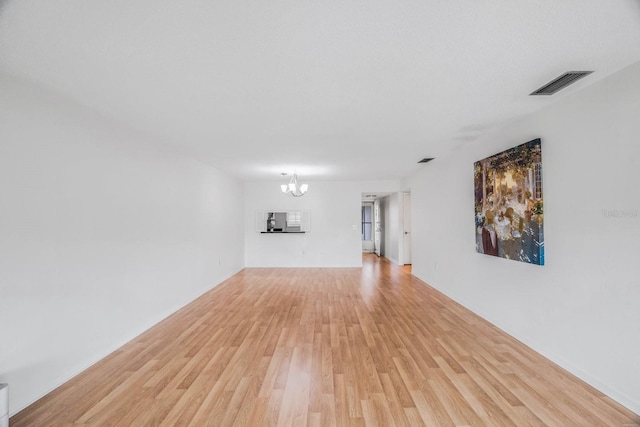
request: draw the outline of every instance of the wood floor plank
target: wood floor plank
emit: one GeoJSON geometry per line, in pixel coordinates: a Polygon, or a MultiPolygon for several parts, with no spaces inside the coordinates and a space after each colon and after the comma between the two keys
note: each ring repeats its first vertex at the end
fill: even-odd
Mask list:
{"type": "Polygon", "coordinates": [[[445,426],[466,425],[515,426],[568,426],[577,425],[640,426],[640,417],[588,385],[411,275],[408,267],[398,267],[374,255],[364,255],[362,268],[315,269],[245,269],[11,418],[11,426],[129,425],[138,426],[376,426],[445,426]]]}

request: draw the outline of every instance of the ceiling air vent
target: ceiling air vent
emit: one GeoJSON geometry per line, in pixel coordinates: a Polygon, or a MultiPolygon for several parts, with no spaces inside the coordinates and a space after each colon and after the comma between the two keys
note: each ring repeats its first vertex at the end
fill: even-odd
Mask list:
{"type": "Polygon", "coordinates": [[[543,86],[530,94],[531,95],[551,95],[572,84],[586,76],[594,72],[592,71],[570,71],[572,72],[567,72],[548,83],[543,86]]]}
{"type": "Polygon", "coordinates": [[[424,158],[417,163],[427,163],[432,160],[434,160],[434,158],[424,158]]]}

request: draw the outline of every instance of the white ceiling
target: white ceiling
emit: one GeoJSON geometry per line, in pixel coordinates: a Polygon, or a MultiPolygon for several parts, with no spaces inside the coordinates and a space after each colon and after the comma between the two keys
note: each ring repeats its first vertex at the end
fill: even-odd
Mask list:
{"type": "Polygon", "coordinates": [[[640,3],[635,0],[474,0],[326,0],[322,1],[192,0],[0,0],[0,67],[144,131],[244,180],[280,179],[280,172],[297,170],[302,179],[399,179],[421,167],[416,162],[424,157],[438,157],[494,127],[553,103],[640,59],[640,3]],[[592,75],[552,97],[528,97],[529,93],[566,71],[596,70],[592,75]]]}

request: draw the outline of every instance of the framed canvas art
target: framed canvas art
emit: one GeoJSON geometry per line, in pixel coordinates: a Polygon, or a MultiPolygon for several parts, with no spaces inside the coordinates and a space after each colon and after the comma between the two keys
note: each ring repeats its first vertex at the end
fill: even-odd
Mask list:
{"type": "Polygon", "coordinates": [[[538,265],[544,265],[543,206],[541,139],[536,139],[478,161],[474,165],[476,251],[485,254],[538,265]]]}

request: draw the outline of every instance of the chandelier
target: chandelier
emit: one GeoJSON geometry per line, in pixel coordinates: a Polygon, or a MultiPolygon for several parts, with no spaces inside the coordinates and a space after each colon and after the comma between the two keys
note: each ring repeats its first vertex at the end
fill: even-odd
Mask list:
{"type": "MultiPolygon", "coordinates": [[[[291,180],[288,185],[286,184],[282,184],[281,187],[282,192],[290,195],[294,197],[300,197],[307,193],[308,188],[307,184],[298,185],[298,180],[297,173],[294,172],[293,176],[291,180]]],[[[281,176],[286,176],[288,173],[282,173],[281,176]]]]}

